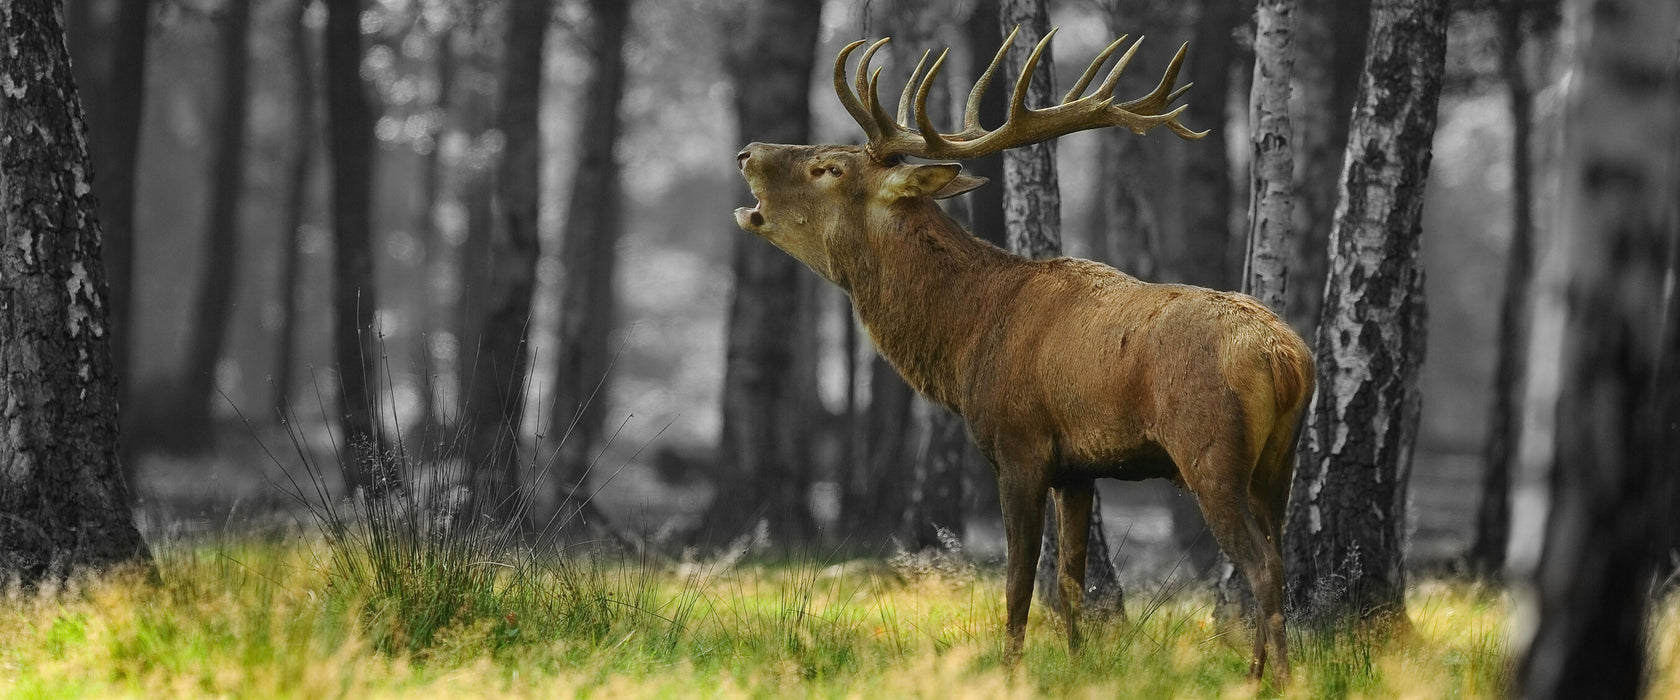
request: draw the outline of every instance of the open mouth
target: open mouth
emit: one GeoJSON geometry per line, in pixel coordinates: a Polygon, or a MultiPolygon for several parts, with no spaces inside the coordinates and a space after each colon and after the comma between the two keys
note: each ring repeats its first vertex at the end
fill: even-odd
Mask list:
{"type": "Polygon", "coordinates": [[[760,209],[761,203],[755,202],[754,206],[737,208],[734,213],[738,224],[741,228],[749,230],[761,227],[765,222],[765,218],[760,209]]]}

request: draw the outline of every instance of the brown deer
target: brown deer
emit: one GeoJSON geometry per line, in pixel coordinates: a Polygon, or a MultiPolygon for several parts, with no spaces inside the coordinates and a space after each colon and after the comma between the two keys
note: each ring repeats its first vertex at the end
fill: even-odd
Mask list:
{"type": "Polygon", "coordinates": [[[1313,388],[1313,363],[1307,346],[1284,322],[1250,296],[1181,285],[1147,283],[1099,263],[1078,259],[1028,260],[976,238],[943,213],[933,200],[965,193],[986,181],[961,174],[959,164],[906,162],[903,158],[966,159],[1095,127],[1124,126],[1140,134],[1162,124],[1184,139],[1201,138],[1176,120],[1185,107],[1166,110],[1188,87],[1172,88],[1186,49],[1181,47],[1156,90],[1137,100],[1114,104],[1113,86],[1139,45],[1135,42],[1093,93],[1079,97],[1125,36],[1102,51],[1061,104],[1040,110],[1024,106],[1026,87],[1053,31],[1033,51],[1014,90],[1007,123],[992,131],[979,126],[979,100],[1015,37],[1012,33],[970,93],[962,131],[941,134],[930,123],[924,102],[946,56],[942,53],[919,83],[920,62],[902,92],[896,121],[883,110],[869,63],[886,38],[868,47],[859,62],[855,93],[847,84],[847,58],[863,41],[843,48],[835,62],[834,83],[841,102],[869,136],[866,146],[749,144],[737,162],[759,204],[735,210],[738,226],[771,242],[850,294],[859,320],[878,349],[916,390],[961,416],[996,472],[1007,539],[1007,663],[1020,660],[1049,492],[1060,516],[1059,584],[1070,649],[1076,649],[1094,479],[1170,478],[1193,493],[1215,537],[1252,586],[1258,611],[1250,672],[1262,675],[1269,646],[1275,653],[1277,675],[1289,677],[1282,600],[1281,536],[1299,426],[1313,388]]]}

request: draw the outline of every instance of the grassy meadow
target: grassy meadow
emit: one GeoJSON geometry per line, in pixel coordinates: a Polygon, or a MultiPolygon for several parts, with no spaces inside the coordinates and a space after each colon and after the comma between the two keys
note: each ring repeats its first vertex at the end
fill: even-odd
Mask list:
{"type": "MultiPolygon", "coordinates": [[[[27,594],[13,590],[0,605],[0,696],[20,698],[97,697],[867,697],[1494,697],[1504,695],[1510,672],[1509,597],[1459,584],[1419,582],[1410,595],[1411,631],[1387,638],[1351,631],[1309,634],[1292,628],[1293,679],[1286,688],[1258,687],[1245,679],[1248,632],[1218,626],[1204,597],[1176,586],[1129,590],[1126,620],[1089,621],[1084,653],[1070,659],[1058,620],[1035,605],[1025,661],[1013,675],[1001,665],[1001,582],[999,573],[952,560],[834,561],[815,556],[775,562],[747,557],[678,562],[622,556],[506,557],[498,561],[430,540],[374,548],[353,532],[334,540],[295,535],[245,541],[159,547],[156,576],[115,576],[27,594]]],[[[1656,698],[1680,695],[1680,634],[1669,606],[1656,698]]]]}

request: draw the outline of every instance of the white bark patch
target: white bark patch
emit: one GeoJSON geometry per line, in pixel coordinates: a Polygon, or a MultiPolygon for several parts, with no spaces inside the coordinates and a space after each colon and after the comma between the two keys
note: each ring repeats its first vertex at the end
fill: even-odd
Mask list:
{"type": "Polygon", "coordinates": [[[33,267],[36,263],[36,259],[34,253],[34,245],[35,237],[31,229],[25,228],[18,237],[18,247],[23,261],[25,265],[33,267]]]}
{"type": "Polygon", "coordinates": [[[101,335],[101,329],[91,322],[91,318],[86,309],[95,298],[91,281],[88,277],[86,268],[80,260],[72,264],[70,278],[65,282],[69,294],[68,313],[68,330],[70,337],[74,338],[79,336],[85,325],[93,331],[95,336],[101,335]]]}
{"type": "Polygon", "coordinates": [[[74,184],[73,188],[74,194],[77,198],[83,197],[91,192],[91,188],[86,178],[84,168],[78,164],[72,166],[71,170],[74,178],[74,184]]]}
{"type": "Polygon", "coordinates": [[[14,83],[11,74],[0,75],[0,91],[3,91],[7,98],[15,100],[20,100],[26,96],[26,84],[14,83]]]}

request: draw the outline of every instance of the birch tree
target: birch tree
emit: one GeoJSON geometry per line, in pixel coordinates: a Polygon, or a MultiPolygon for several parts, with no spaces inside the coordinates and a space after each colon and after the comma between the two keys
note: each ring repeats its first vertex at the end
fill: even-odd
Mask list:
{"type": "Polygon", "coordinates": [[[117,407],[106,282],[83,114],[67,51],[60,3],[48,0],[13,0],[0,9],[0,99],[0,309],[0,404],[6,407],[0,414],[0,578],[30,585],[67,576],[83,568],[100,569],[150,558],[133,521],[118,456],[117,407]]]}
{"type": "Polygon", "coordinates": [[[1331,236],[1331,269],[1316,339],[1317,391],[1305,430],[1303,453],[1295,475],[1285,545],[1289,603],[1298,615],[1326,620],[1352,613],[1365,620],[1404,615],[1402,549],[1408,479],[1419,417],[1418,373],[1424,350],[1423,276],[1419,258],[1420,220],[1444,64],[1446,24],[1446,0],[1374,0],[1369,42],[1342,173],[1341,202],[1331,236]]]}

